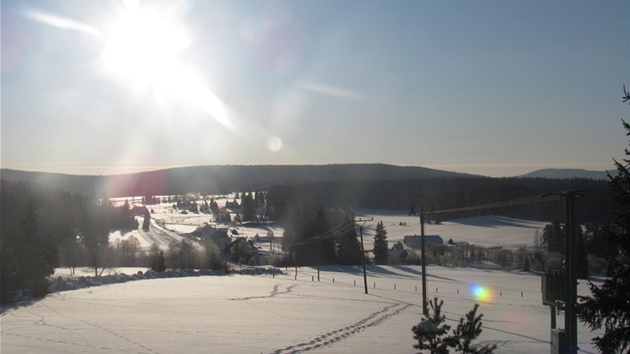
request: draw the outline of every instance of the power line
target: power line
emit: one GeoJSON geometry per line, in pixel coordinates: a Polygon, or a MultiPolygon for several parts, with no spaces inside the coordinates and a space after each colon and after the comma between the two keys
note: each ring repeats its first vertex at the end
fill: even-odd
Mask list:
{"type": "Polygon", "coordinates": [[[555,201],[561,200],[565,197],[561,194],[544,194],[535,196],[511,200],[492,203],[459,208],[439,210],[425,211],[419,212],[424,215],[435,214],[451,213],[456,212],[473,211],[490,209],[524,205],[533,204],[542,202],[555,201]]]}
{"type": "Polygon", "coordinates": [[[354,221],[350,220],[345,220],[340,223],[331,229],[321,234],[311,237],[304,241],[285,245],[286,247],[290,247],[310,245],[315,244],[321,241],[337,238],[341,234],[342,234],[351,230],[355,230],[355,226],[354,221]]]}

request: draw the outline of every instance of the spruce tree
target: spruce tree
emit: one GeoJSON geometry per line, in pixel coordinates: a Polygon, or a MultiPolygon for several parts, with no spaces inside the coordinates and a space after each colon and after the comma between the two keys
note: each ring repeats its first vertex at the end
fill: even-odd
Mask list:
{"type": "Polygon", "coordinates": [[[482,332],[482,324],[481,320],[483,314],[477,315],[478,304],[474,305],[473,309],[466,314],[465,318],[461,318],[456,328],[449,335],[450,325],[444,324],[446,316],[441,313],[443,301],[436,298],[429,301],[432,313],[417,325],[412,327],[414,338],[418,343],[413,346],[417,349],[427,349],[433,354],[445,354],[450,352],[449,348],[454,348],[456,352],[472,354],[492,354],[496,348],[496,345],[492,344],[481,345],[472,343],[482,332]]]}
{"type": "Polygon", "coordinates": [[[346,265],[356,265],[361,264],[362,257],[361,248],[354,225],[354,216],[342,213],[343,217],[343,224],[339,225],[347,225],[339,230],[339,235],[337,245],[337,260],[339,264],[346,265]]]}
{"type": "Polygon", "coordinates": [[[166,269],[166,264],[164,252],[160,249],[158,245],[154,243],[151,246],[149,253],[149,257],[150,269],[155,272],[164,272],[166,269]]]}
{"type": "Polygon", "coordinates": [[[491,354],[496,348],[496,344],[478,345],[472,344],[472,341],[480,335],[482,331],[482,324],[481,320],[483,314],[476,315],[479,305],[475,303],[472,310],[468,312],[465,318],[460,318],[460,321],[457,327],[453,332],[453,336],[457,339],[456,351],[461,351],[462,353],[479,354],[491,354]]]}
{"type": "Polygon", "coordinates": [[[550,224],[546,225],[544,229],[542,234],[543,244],[546,248],[549,253],[556,252],[560,253],[564,252],[564,235],[559,220],[555,220],[550,224]]]}
{"type": "Polygon", "coordinates": [[[48,291],[49,282],[47,277],[55,272],[50,260],[49,254],[56,254],[56,248],[51,249],[52,245],[44,236],[41,230],[40,220],[33,200],[29,199],[25,208],[21,223],[22,235],[22,244],[20,252],[21,273],[24,280],[25,289],[30,295],[37,296],[45,295],[48,291]]]}
{"type": "Polygon", "coordinates": [[[387,232],[384,226],[382,221],[377,223],[376,229],[376,233],[374,237],[374,253],[375,263],[379,265],[384,265],[388,264],[388,251],[387,232]]]}
{"type": "Polygon", "coordinates": [[[412,327],[412,331],[414,334],[414,339],[419,342],[412,347],[422,350],[427,349],[433,354],[442,354],[449,353],[449,348],[455,347],[456,343],[451,337],[446,336],[451,327],[445,323],[446,316],[442,314],[441,309],[444,302],[435,297],[433,300],[429,300],[429,303],[432,313],[417,325],[412,327]]]}
{"type": "MultiPolygon", "coordinates": [[[[616,223],[610,235],[612,241],[618,246],[620,257],[612,260],[612,276],[606,279],[599,287],[591,282],[589,286],[592,293],[588,296],[580,296],[580,302],[577,309],[578,317],[593,330],[604,329],[604,334],[593,339],[594,344],[601,353],[630,353],[630,265],[628,261],[630,254],[630,191],[628,187],[630,183],[630,152],[627,148],[625,152],[626,158],[621,161],[613,160],[617,169],[617,174],[613,178],[609,173],[611,192],[619,207],[616,217],[616,223]]],[[[628,137],[630,135],[630,125],[624,121],[621,121],[628,137]]],[[[624,102],[630,102],[630,95],[624,88],[624,102]]]]}
{"type": "Polygon", "coordinates": [[[87,254],[88,265],[93,268],[95,276],[99,276],[99,269],[104,270],[106,261],[109,251],[109,232],[103,220],[100,206],[94,205],[90,205],[82,220],[79,232],[79,236],[81,241],[85,247],[87,254]]]}
{"type": "Polygon", "coordinates": [[[143,218],[143,223],[142,228],[144,231],[148,231],[150,228],[150,224],[151,216],[149,210],[145,207],[143,218]]]}
{"type": "Polygon", "coordinates": [[[582,228],[578,227],[577,237],[576,241],[577,259],[577,273],[576,275],[578,279],[587,279],[589,275],[588,252],[585,246],[584,238],[582,228]]]}
{"type": "Polygon", "coordinates": [[[241,204],[241,220],[244,222],[255,220],[256,216],[256,206],[251,193],[242,193],[241,204]]]}

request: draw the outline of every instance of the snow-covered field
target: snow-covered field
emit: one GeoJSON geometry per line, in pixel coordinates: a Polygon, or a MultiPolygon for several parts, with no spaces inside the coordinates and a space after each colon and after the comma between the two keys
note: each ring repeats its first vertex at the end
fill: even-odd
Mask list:
{"type": "MultiPolygon", "coordinates": [[[[552,222],[529,221],[497,216],[481,216],[445,221],[440,224],[425,224],[425,235],[440,235],[446,244],[450,238],[455,242],[466,242],[486,247],[493,247],[498,246],[510,249],[517,249],[523,246],[532,247],[537,230],[541,235],[545,225],[552,222]]],[[[382,221],[387,232],[388,242],[402,241],[405,235],[421,235],[419,216],[411,216],[405,211],[392,211],[358,210],[354,212],[357,217],[365,220],[374,219],[365,222],[364,231],[364,237],[367,237],[371,245],[377,222],[382,221]]]]}
{"type": "MultiPolygon", "coordinates": [[[[369,294],[365,294],[361,267],[322,267],[319,279],[315,268],[297,268],[297,278],[294,268],[281,268],[282,274],[244,275],[210,275],[139,280],[54,293],[41,300],[2,309],[0,345],[3,353],[297,353],[308,351],[334,353],[412,353],[414,342],[411,327],[422,319],[421,268],[417,266],[368,266],[367,286],[369,294]]],[[[485,268],[449,268],[429,265],[427,295],[429,300],[436,296],[445,301],[443,310],[452,326],[478,302],[483,315],[484,330],[479,340],[498,344],[497,353],[540,353],[550,351],[550,309],[542,304],[540,276],[530,273],[507,272],[485,268]],[[473,290],[473,286],[484,286],[484,297],[473,290]]],[[[427,225],[426,234],[442,236],[444,240],[465,241],[479,245],[512,248],[532,245],[535,232],[541,232],[545,224],[493,216],[446,221],[440,225],[427,225]]],[[[179,215],[166,210],[154,210],[151,230],[113,234],[112,239],[136,236],[145,248],[154,242],[165,248],[171,240],[181,239],[179,232],[186,232],[204,222],[203,215],[179,215]]],[[[374,220],[363,223],[366,250],[371,248],[376,222],[383,221],[391,245],[406,236],[420,233],[418,218],[403,212],[362,210],[355,213],[357,217],[374,220]]],[[[579,326],[580,352],[595,353],[590,341],[596,335],[579,326]]],[[[240,232],[252,237],[267,231],[243,228],[240,232]]],[[[140,269],[114,269],[107,272],[134,274],[140,269]]],[[[579,294],[588,293],[586,282],[580,281],[579,294]]],[[[557,322],[563,328],[563,316],[559,314],[557,322]]],[[[273,233],[279,237],[283,230],[276,228],[273,233]]],[[[61,268],[55,276],[68,274],[61,268]]]]}
{"type": "MultiPolygon", "coordinates": [[[[297,280],[293,268],[282,269],[285,274],[208,276],[143,280],[55,293],[33,303],[5,309],[2,315],[1,349],[3,353],[295,353],[310,351],[326,353],[413,353],[414,339],[410,328],[421,320],[420,266],[368,266],[368,295],[364,293],[361,267],[323,267],[318,282],[316,268],[298,268],[297,280]]],[[[443,309],[451,325],[472,308],[474,302],[480,302],[484,325],[480,341],[498,343],[497,353],[540,353],[550,351],[550,309],[541,304],[540,277],[529,273],[509,273],[497,270],[465,268],[448,268],[429,266],[428,271],[428,299],[438,296],[445,301],[443,309]],[[484,286],[487,290],[485,298],[476,298],[470,287],[476,284],[484,286]]],[[[579,341],[581,352],[596,353],[589,341],[595,335],[580,326],[579,341]]],[[[581,282],[579,292],[586,293],[585,283],[581,282]]],[[[562,327],[563,319],[560,315],[557,322],[562,327]]]]}

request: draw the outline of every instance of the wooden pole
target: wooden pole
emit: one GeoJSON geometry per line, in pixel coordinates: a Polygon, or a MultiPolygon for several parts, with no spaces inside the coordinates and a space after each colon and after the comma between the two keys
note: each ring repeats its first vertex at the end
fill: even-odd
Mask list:
{"type": "Polygon", "coordinates": [[[365,294],[368,294],[367,280],[366,271],[365,258],[365,254],[363,242],[363,237],[362,226],[360,226],[360,232],[361,248],[362,258],[361,256],[362,262],[363,272],[364,282],[364,286],[365,294]]]}
{"type": "Polygon", "coordinates": [[[565,267],[564,271],[565,279],[565,335],[567,352],[571,354],[576,354],[578,349],[577,344],[577,316],[575,307],[577,300],[577,256],[576,258],[577,249],[575,227],[575,201],[576,191],[567,191],[562,193],[565,198],[565,267]]]}
{"type": "Polygon", "coordinates": [[[428,316],[427,296],[426,291],[427,286],[426,275],[426,254],[425,250],[426,248],[425,233],[424,222],[425,224],[423,207],[421,207],[420,214],[421,238],[422,243],[421,244],[422,269],[422,291],[423,315],[428,316]]]}

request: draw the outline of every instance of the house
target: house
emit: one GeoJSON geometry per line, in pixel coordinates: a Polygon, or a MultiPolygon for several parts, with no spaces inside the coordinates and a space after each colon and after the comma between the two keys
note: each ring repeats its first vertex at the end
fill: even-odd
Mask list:
{"type": "MultiPolygon", "coordinates": [[[[407,235],[403,237],[403,242],[405,246],[416,249],[421,249],[422,245],[422,236],[414,235],[407,235]]],[[[437,235],[425,235],[425,243],[428,244],[433,243],[431,244],[443,245],[444,242],[441,236],[437,235]]]]}

